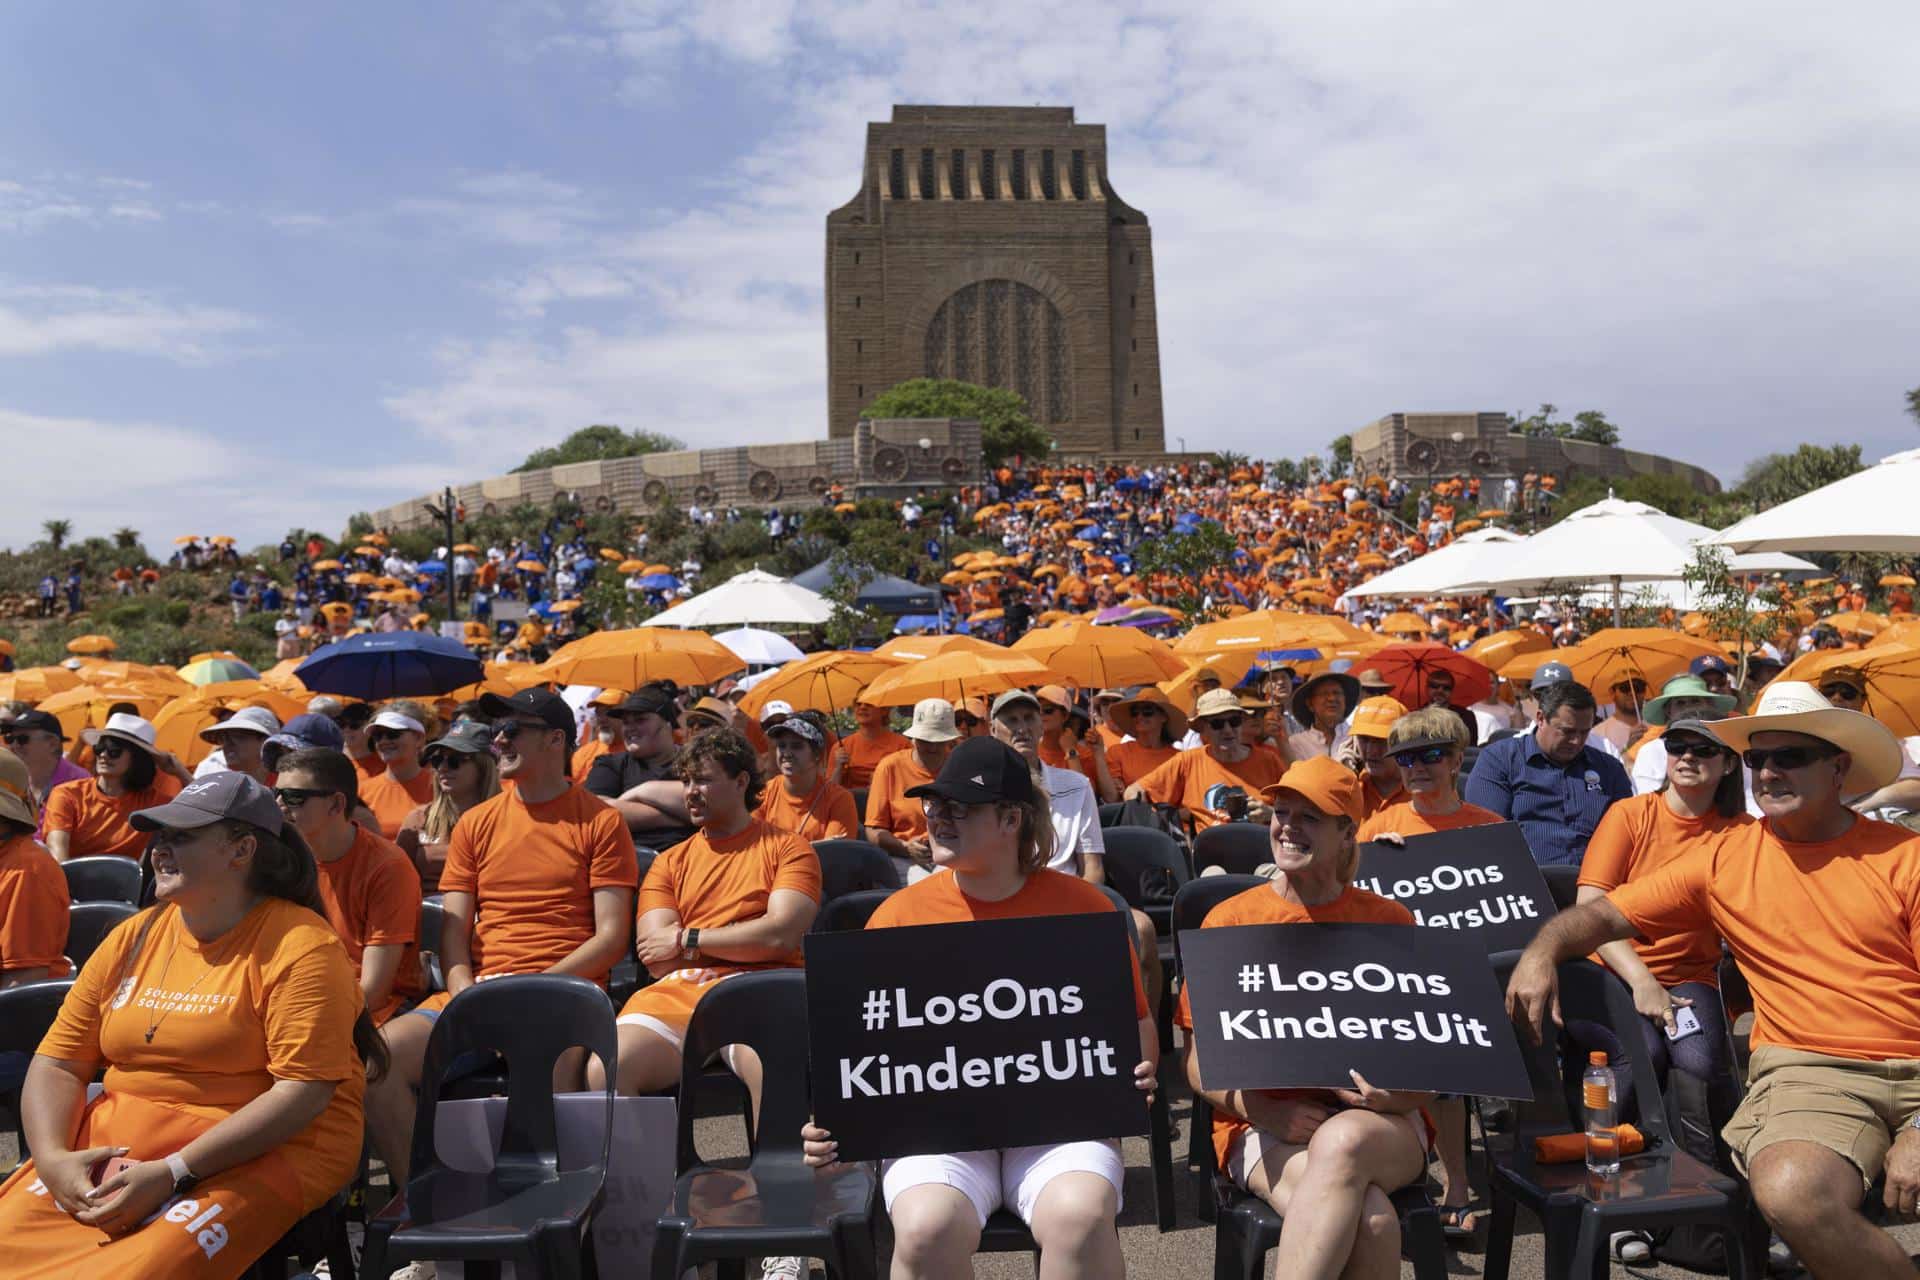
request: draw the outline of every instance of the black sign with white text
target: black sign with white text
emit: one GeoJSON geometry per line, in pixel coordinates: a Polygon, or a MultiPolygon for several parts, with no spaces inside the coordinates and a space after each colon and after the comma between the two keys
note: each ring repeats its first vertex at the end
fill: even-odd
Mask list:
{"type": "Polygon", "coordinates": [[[814,1121],[835,1136],[842,1161],[976,1150],[1142,1134],[1147,1128],[1146,1096],[1132,1081],[1141,1050],[1126,921],[1116,912],[810,934],[805,941],[814,1121]]]}
{"type": "Polygon", "coordinates": [[[1405,905],[1420,926],[1458,930],[1477,937],[1485,954],[1524,948],[1555,910],[1551,894],[1518,824],[1510,822],[1410,836],[1403,847],[1376,841],[1362,844],[1355,886],[1405,905]]]}
{"type": "Polygon", "coordinates": [[[1477,939],[1399,925],[1334,923],[1232,926],[1182,931],[1179,940],[1203,1082],[1209,1090],[1280,1088],[1354,1088],[1348,1072],[1355,1069],[1373,1086],[1384,1089],[1530,1098],[1526,1069],[1498,986],[1477,939]]]}

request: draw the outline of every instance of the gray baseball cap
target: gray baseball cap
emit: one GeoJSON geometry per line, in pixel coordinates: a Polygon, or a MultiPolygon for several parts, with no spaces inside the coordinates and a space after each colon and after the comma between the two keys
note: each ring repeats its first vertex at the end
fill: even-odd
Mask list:
{"type": "Polygon", "coordinates": [[[474,720],[462,720],[456,722],[445,734],[428,745],[421,754],[424,761],[437,750],[442,749],[469,754],[491,753],[493,730],[490,725],[474,720]]]}
{"type": "Polygon", "coordinates": [[[1574,678],[1572,671],[1566,664],[1557,661],[1544,663],[1535,670],[1530,682],[1530,689],[1540,690],[1552,685],[1572,682],[1574,678]]]}
{"type": "Polygon", "coordinates": [[[149,833],[164,829],[196,829],[229,819],[243,820],[276,836],[283,835],[284,817],[272,791],[248,775],[231,771],[220,771],[186,785],[170,802],[131,813],[127,821],[138,831],[149,833]]]}
{"type": "Polygon", "coordinates": [[[1041,706],[1040,700],[1032,693],[1022,689],[1012,689],[1001,693],[993,702],[990,713],[990,717],[997,717],[1003,710],[1015,705],[1023,704],[1031,705],[1038,711],[1041,706]]]}

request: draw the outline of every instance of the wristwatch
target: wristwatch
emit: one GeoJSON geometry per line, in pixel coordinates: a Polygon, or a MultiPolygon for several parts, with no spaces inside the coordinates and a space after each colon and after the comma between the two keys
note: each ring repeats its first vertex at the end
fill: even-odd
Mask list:
{"type": "Polygon", "coordinates": [[[1903,1127],[1910,1130],[1920,1131],[1920,1112],[1916,1112],[1903,1127]]]}
{"type": "Polygon", "coordinates": [[[173,1178],[173,1194],[177,1196],[184,1195],[190,1192],[198,1185],[200,1178],[192,1173],[181,1154],[176,1152],[166,1156],[164,1162],[173,1178]]]}
{"type": "Polygon", "coordinates": [[[688,928],[685,932],[682,954],[682,958],[689,961],[695,958],[699,945],[699,938],[700,930],[696,928],[688,928]]]}

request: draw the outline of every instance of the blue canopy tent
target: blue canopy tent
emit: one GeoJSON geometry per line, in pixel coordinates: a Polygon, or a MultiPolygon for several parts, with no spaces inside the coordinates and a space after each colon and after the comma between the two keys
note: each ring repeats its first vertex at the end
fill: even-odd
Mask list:
{"type": "MultiPolygon", "coordinates": [[[[857,607],[875,610],[891,615],[938,613],[941,605],[941,594],[938,587],[916,584],[894,576],[882,574],[874,577],[863,586],[855,602],[857,607]]],[[[823,562],[791,578],[792,582],[809,590],[825,593],[833,584],[834,569],[831,562],[823,562]]]]}

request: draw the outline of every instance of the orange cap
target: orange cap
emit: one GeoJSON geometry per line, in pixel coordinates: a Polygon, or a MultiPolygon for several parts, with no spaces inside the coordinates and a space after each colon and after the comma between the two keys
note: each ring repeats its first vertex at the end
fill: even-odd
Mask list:
{"type": "Polygon", "coordinates": [[[1261,794],[1270,801],[1280,792],[1287,791],[1300,795],[1323,814],[1348,816],[1356,825],[1364,819],[1364,803],[1360,781],[1354,773],[1328,756],[1317,756],[1291,764],[1278,782],[1263,789],[1261,794]]]}
{"type": "Polygon", "coordinates": [[[1408,713],[1406,707],[1394,697],[1382,695],[1364,699],[1356,707],[1351,720],[1350,735],[1357,737],[1388,739],[1393,723],[1408,713]]]}
{"type": "Polygon", "coordinates": [[[1068,710],[1073,710],[1072,696],[1065,687],[1057,684],[1041,685],[1035,692],[1035,696],[1043,703],[1049,703],[1068,710]]]}

